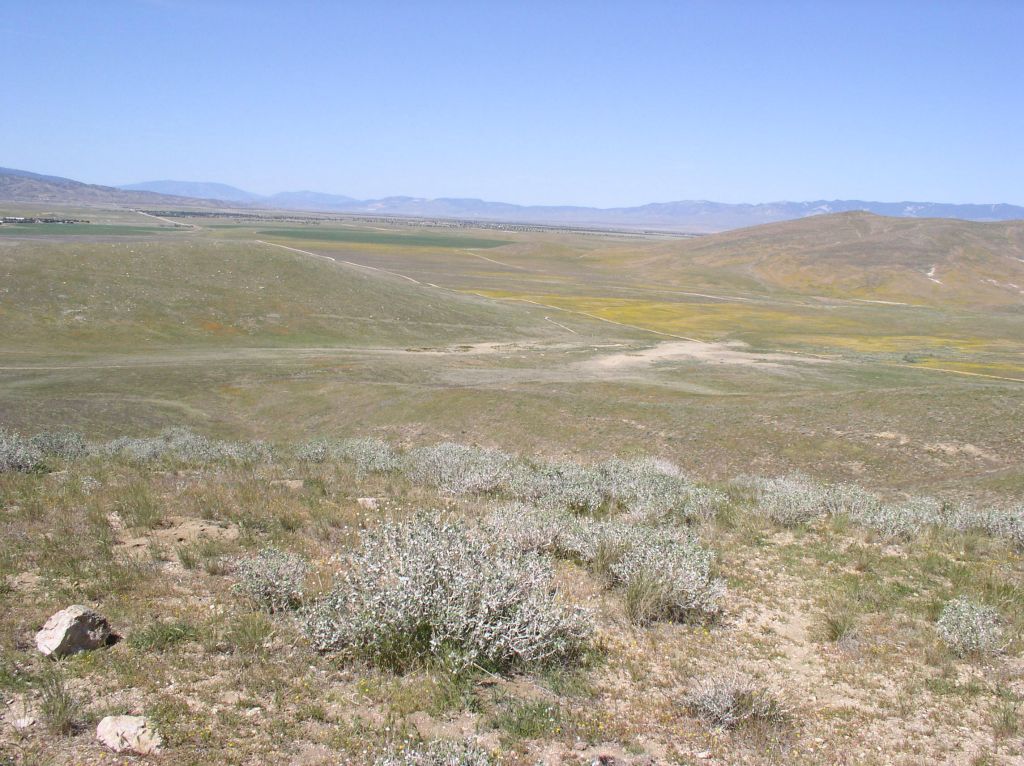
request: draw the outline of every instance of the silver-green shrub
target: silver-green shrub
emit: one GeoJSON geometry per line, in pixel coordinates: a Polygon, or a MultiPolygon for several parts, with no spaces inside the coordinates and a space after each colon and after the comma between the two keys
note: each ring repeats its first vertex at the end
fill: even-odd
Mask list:
{"type": "Polygon", "coordinates": [[[316,463],[323,463],[332,458],[332,448],[330,443],[322,438],[297,445],[294,450],[294,455],[296,459],[303,462],[316,463]]]}
{"type": "Polygon", "coordinates": [[[607,484],[607,491],[620,508],[640,517],[656,518],[675,516],[681,519],[687,519],[694,486],[682,476],[678,468],[663,460],[645,458],[633,461],[611,460],[599,466],[607,484]]]}
{"type": "Polygon", "coordinates": [[[788,712],[784,704],[766,687],[759,684],[747,675],[735,672],[703,677],[695,683],[686,699],[687,706],[692,713],[713,726],[724,729],[734,729],[753,723],[776,725],[783,723],[788,717],[788,712]]]}
{"type": "Polygon", "coordinates": [[[405,524],[389,523],[363,535],[360,548],[349,556],[339,572],[337,585],[327,596],[307,610],[304,622],[312,643],[319,651],[336,653],[347,659],[364,659],[383,666],[400,669],[422,660],[439,659],[460,669],[475,665],[497,672],[574,660],[589,646],[593,625],[586,611],[565,606],[556,599],[551,563],[540,555],[523,552],[503,539],[489,539],[464,523],[443,521],[422,515],[405,524]]]}
{"type": "Polygon", "coordinates": [[[518,504],[499,508],[488,518],[487,527],[497,538],[506,540],[525,551],[537,551],[574,561],[607,578],[608,585],[622,588],[627,598],[627,607],[637,623],[646,623],[659,620],[700,621],[711,619],[720,613],[726,592],[725,581],[715,575],[715,557],[690,534],[676,528],[656,527],[613,520],[599,520],[518,504]],[[639,607],[634,611],[629,604],[639,607]]]}
{"type": "Polygon", "coordinates": [[[40,449],[29,439],[24,438],[16,432],[2,428],[0,428],[0,472],[14,471],[23,472],[29,472],[43,468],[43,455],[40,449]]]}
{"type": "Polygon", "coordinates": [[[84,457],[87,453],[87,445],[82,434],[73,430],[62,429],[58,430],[41,432],[33,436],[30,441],[36,447],[46,456],[52,456],[64,460],[74,460],[84,457]]]}
{"type": "Polygon", "coordinates": [[[726,590],[725,582],[714,574],[714,555],[691,537],[681,537],[662,530],[643,528],[633,528],[619,540],[612,537],[612,542],[620,546],[621,554],[607,565],[613,581],[623,589],[626,595],[627,609],[633,621],[642,624],[661,620],[684,621],[700,621],[713,618],[720,613],[726,590]]]}
{"type": "Polygon", "coordinates": [[[848,514],[852,521],[873,530],[886,540],[906,542],[918,537],[928,525],[939,523],[940,504],[931,498],[915,497],[899,503],[888,503],[864,507],[848,514]]]}
{"type": "Polygon", "coordinates": [[[166,459],[171,459],[198,465],[221,462],[250,464],[271,462],[274,456],[271,446],[262,441],[240,442],[212,440],[197,434],[186,428],[167,428],[155,437],[143,438],[132,438],[124,437],[100,444],[90,445],[89,451],[94,454],[116,456],[134,462],[143,463],[166,459]]]}
{"type": "Polygon", "coordinates": [[[611,499],[604,476],[598,470],[569,461],[514,463],[505,474],[502,489],[507,494],[521,501],[551,509],[591,515],[606,507],[611,499]]]}
{"type": "Polygon", "coordinates": [[[881,505],[881,500],[877,495],[856,485],[845,483],[829,486],[825,491],[825,509],[830,515],[847,514],[854,518],[868,514],[881,505]]]}
{"type": "Polygon", "coordinates": [[[364,438],[347,439],[329,446],[330,457],[353,463],[360,474],[387,473],[398,470],[401,466],[401,456],[389,443],[377,438],[368,437],[364,438]]]}
{"type": "Polygon", "coordinates": [[[414,449],[405,455],[406,473],[412,481],[435,487],[444,493],[454,495],[487,493],[496,491],[506,483],[508,474],[513,464],[513,459],[503,452],[446,442],[431,446],[414,449]]]}
{"type": "Polygon", "coordinates": [[[751,483],[755,493],[759,511],[775,522],[783,526],[790,527],[805,525],[827,513],[828,509],[827,500],[828,496],[825,488],[803,476],[787,476],[767,479],[754,479],[751,483]]]}
{"type": "Polygon", "coordinates": [[[1024,549],[1024,506],[1007,509],[977,509],[962,504],[945,509],[943,521],[945,526],[958,532],[979,531],[995,537],[1004,539],[1019,548],[1024,549]]]}
{"type": "Polygon", "coordinates": [[[1003,649],[1003,629],[999,613],[995,608],[961,597],[949,601],[941,612],[936,624],[936,629],[941,640],[956,654],[960,657],[975,654],[993,654],[1003,649]]]}
{"type": "Polygon", "coordinates": [[[487,752],[474,743],[467,741],[436,741],[423,744],[414,748],[395,751],[374,761],[374,766],[491,766],[493,760],[487,752]]]}
{"type": "Polygon", "coordinates": [[[505,540],[524,552],[555,554],[560,548],[559,543],[574,520],[562,512],[539,508],[522,502],[511,502],[500,506],[490,514],[484,526],[497,537],[505,540]]]}
{"type": "Polygon", "coordinates": [[[255,555],[240,559],[235,566],[235,591],[248,599],[258,608],[271,612],[279,612],[299,608],[303,602],[304,584],[310,568],[304,558],[269,546],[255,555]]]}

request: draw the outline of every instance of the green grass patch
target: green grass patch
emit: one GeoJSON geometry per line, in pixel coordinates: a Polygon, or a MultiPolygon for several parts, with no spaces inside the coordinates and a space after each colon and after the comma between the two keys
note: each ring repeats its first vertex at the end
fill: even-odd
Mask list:
{"type": "Polygon", "coordinates": [[[515,739],[535,739],[560,732],[562,725],[562,712],[559,706],[543,700],[510,700],[502,705],[492,719],[492,725],[509,737],[515,739]]]}
{"type": "Polygon", "coordinates": [[[99,236],[145,236],[172,230],[164,227],[137,226],[106,224],[5,224],[0,227],[0,235],[19,236],[33,235],[40,236],[80,236],[84,235],[99,236]]]}
{"type": "Polygon", "coordinates": [[[152,651],[163,651],[177,644],[196,639],[199,634],[193,625],[183,621],[175,621],[173,622],[155,622],[132,634],[128,640],[128,644],[133,648],[143,652],[152,651]]]}

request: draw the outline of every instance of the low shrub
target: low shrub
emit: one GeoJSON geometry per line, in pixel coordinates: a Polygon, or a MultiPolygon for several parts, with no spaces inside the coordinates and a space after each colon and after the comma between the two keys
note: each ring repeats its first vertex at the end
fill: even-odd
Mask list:
{"type": "Polygon", "coordinates": [[[941,640],[958,656],[981,655],[999,652],[1003,647],[1003,630],[999,613],[995,608],[974,602],[966,598],[962,597],[949,601],[940,614],[936,624],[936,629],[941,640]]]}
{"type": "Polygon", "coordinates": [[[682,475],[677,466],[662,460],[646,458],[633,461],[611,460],[598,467],[606,481],[606,492],[621,509],[641,517],[652,519],[673,516],[685,519],[688,513],[693,487],[682,475]]]}
{"type": "Polygon", "coordinates": [[[776,523],[786,527],[792,527],[805,525],[827,513],[829,509],[827,491],[821,486],[803,476],[787,476],[768,479],[755,479],[752,483],[760,512],[776,523]]]}
{"type": "Polygon", "coordinates": [[[563,606],[555,597],[550,564],[543,557],[522,551],[503,540],[489,540],[463,523],[439,521],[422,515],[407,524],[390,523],[363,535],[360,548],[348,558],[334,590],[305,613],[305,627],[315,648],[401,670],[421,660],[440,660],[460,670],[474,664],[496,672],[569,661],[580,657],[589,644],[592,631],[590,618],[584,611],[563,606]]]}
{"type": "Polygon", "coordinates": [[[900,503],[888,504],[879,504],[872,507],[866,507],[850,514],[851,520],[874,531],[885,540],[906,542],[917,538],[927,526],[940,522],[941,504],[932,498],[914,497],[900,503]]]}
{"type": "Polygon", "coordinates": [[[309,570],[307,563],[301,556],[281,551],[275,548],[265,548],[254,556],[243,558],[237,562],[235,570],[236,581],[234,589],[259,608],[272,613],[296,609],[302,605],[305,580],[309,570]]]}
{"type": "Polygon", "coordinates": [[[453,495],[482,494],[496,491],[506,483],[508,473],[513,464],[512,458],[503,452],[446,442],[432,446],[414,449],[407,453],[404,461],[407,474],[412,481],[435,487],[444,493],[453,495]]]}
{"type": "Polygon", "coordinates": [[[693,714],[715,727],[730,730],[753,724],[775,726],[784,723],[788,718],[788,710],[769,689],[757,683],[748,676],[736,672],[723,675],[708,676],[696,683],[686,699],[687,706],[693,714]]]}
{"type": "Polygon", "coordinates": [[[627,613],[633,622],[641,625],[663,620],[686,622],[712,619],[720,613],[726,589],[724,581],[713,574],[714,555],[692,538],[673,535],[663,531],[635,528],[617,538],[613,531],[612,538],[621,549],[621,554],[607,566],[613,581],[625,590],[627,613]]]}
{"type": "Polygon", "coordinates": [[[568,461],[559,462],[519,463],[512,466],[508,472],[503,488],[506,493],[519,500],[551,510],[564,511],[584,515],[595,515],[608,508],[612,498],[606,479],[598,470],[568,461]]]}
{"type": "Polygon", "coordinates": [[[0,427],[0,472],[31,472],[43,468],[43,453],[31,439],[27,439],[14,432],[0,427]]]}
{"type": "Polygon", "coordinates": [[[263,441],[237,442],[212,440],[197,434],[186,428],[167,428],[155,437],[143,438],[132,438],[124,437],[108,442],[89,446],[89,453],[116,456],[133,462],[144,463],[165,459],[171,459],[198,465],[221,462],[248,464],[267,463],[272,462],[274,457],[272,447],[263,441]]]}
{"type": "Polygon", "coordinates": [[[1024,549],[1024,506],[1008,509],[987,509],[983,510],[973,509],[962,504],[946,510],[943,521],[948,528],[961,532],[978,531],[1006,540],[1019,549],[1024,549]]]}
{"type": "Polygon", "coordinates": [[[30,441],[43,455],[55,457],[64,460],[75,460],[84,457],[87,453],[87,447],[83,434],[70,430],[62,429],[53,431],[44,431],[33,436],[30,441]]]}
{"type": "Polygon", "coordinates": [[[571,524],[573,520],[562,513],[546,509],[541,509],[523,502],[512,502],[498,507],[486,520],[485,525],[496,537],[506,540],[523,552],[533,552],[553,554],[559,550],[559,541],[565,533],[567,524],[571,524]]]}
{"type": "Polygon", "coordinates": [[[486,525],[494,534],[523,550],[547,553],[585,566],[597,575],[605,578],[610,586],[624,588],[628,613],[638,625],[660,620],[702,621],[714,618],[721,610],[726,590],[724,580],[714,575],[714,554],[702,547],[695,537],[679,529],[632,524],[614,520],[594,520],[517,504],[500,508],[491,515],[486,525]]]}
{"type": "Polygon", "coordinates": [[[880,498],[875,494],[855,485],[844,483],[840,483],[826,488],[824,501],[826,512],[832,515],[845,514],[855,517],[868,513],[881,504],[880,498]]]}
{"type": "Polygon", "coordinates": [[[474,743],[467,741],[435,741],[414,748],[395,751],[374,761],[374,766],[490,766],[493,762],[489,754],[474,743]]]}
{"type": "Polygon", "coordinates": [[[330,448],[331,457],[353,463],[360,474],[387,473],[398,470],[402,463],[400,454],[390,445],[386,442],[376,438],[369,437],[344,440],[330,448]]]}
{"type": "Polygon", "coordinates": [[[297,445],[294,449],[294,455],[296,459],[303,462],[316,463],[322,463],[326,462],[333,457],[334,451],[331,445],[327,440],[319,439],[297,445]]]}

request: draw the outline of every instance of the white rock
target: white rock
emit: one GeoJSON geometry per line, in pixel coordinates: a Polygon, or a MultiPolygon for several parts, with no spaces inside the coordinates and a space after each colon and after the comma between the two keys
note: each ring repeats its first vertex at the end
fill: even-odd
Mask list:
{"type": "Polygon", "coordinates": [[[32,716],[24,716],[22,717],[16,718],[11,722],[13,727],[17,731],[22,732],[26,731],[37,724],[37,719],[32,716]]]}
{"type": "Polygon", "coordinates": [[[148,719],[140,716],[108,716],[102,719],[97,727],[96,736],[99,741],[114,752],[130,752],[142,755],[146,755],[159,753],[162,745],[162,738],[148,719]]]}
{"type": "Polygon", "coordinates": [[[111,636],[109,624],[105,617],[83,605],[72,605],[50,617],[35,637],[37,649],[48,657],[61,658],[80,652],[92,650],[105,645],[111,636]]]}
{"type": "Polygon", "coordinates": [[[380,504],[378,498],[370,497],[362,497],[357,499],[357,504],[364,509],[374,511],[378,510],[380,504]]]}

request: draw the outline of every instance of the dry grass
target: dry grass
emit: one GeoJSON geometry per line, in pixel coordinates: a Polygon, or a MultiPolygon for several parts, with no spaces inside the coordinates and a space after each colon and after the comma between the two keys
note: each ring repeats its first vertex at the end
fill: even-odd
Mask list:
{"type": "MultiPolygon", "coordinates": [[[[855,285],[849,273],[829,292],[796,260],[774,281],[692,243],[660,238],[539,233],[508,234],[516,243],[487,251],[507,267],[456,250],[337,242],[312,243],[317,251],[407,276],[422,283],[252,244],[255,228],[231,225],[166,240],[152,237],[104,242],[5,242],[0,261],[12,299],[1,319],[0,422],[28,432],[68,425],[104,439],[189,423],[218,438],[295,442],[372,435],[411,449],[447,440],[559,461],[662,455],[714,496],[717,513],[627,513],[603,500],[594,512],[616,523],[662,526],[698,535],[727,584],[717,621],[662,621],[663,583],[641,577],[615,585],[616,549],[596,551],[589,567],[570,559],[553,562],[552,588],[568,603],[593,613],[594,646],[572,666],[505,675],[425,660],[396,672],[313,652],[292,609],[256,612],[252,596],[237,590],[236,563],[271,547],[309,562],[300,600],[309,604],[329,589],[339,561],[368,530],[426,511],[474,524],[492,515],[496,499],[464,489],[497,489],[475,476],[434,476],[437,487],[332,459],[190,463],[172,455],[148,465],[117,455],[69,463],[47,456],[43,472],[0,474],[0,691],[5,702],[40,721],[23,733],[0,725],[0,751],[26,763],[100,763],[90,728],[106,712],[145,714],[156,721],[174,763],[330,762],[365,765],[432,741],[473,739],[500,764],[529,765],[546,755],[572,763],[612,753],[618,760],[771,764],[1013,763],[1020,755],[1024,568],[1019,550],[978,523],[961,530],[926,523],[901,534],[867,514],[797,514],[800,522],[784,527],[756,511],[751,489],[730,482],[740,474],[806,476],[867,486],[895,505],[918,493],[1009,508],[1024,495],[1019,383],[932,370],[1015,373],[1023,335],[1019,311],[967,311],[954,302],[922,308],[856,302],[919,292],[917,281],[888,281],[879,295],[855,285]],[[72,603],[86,603],[107,615],[124,641],[61,663],[62,685],[32,646],[33,633],[50,614],[72,603]],[[743,672],[786,704],[787,717],[756,716],[754,725],[722,729],[682,703],[698,679],[743,672]],[[747,353],[788,349],[829,356],[823,363],[724,364],[684,357],[616,367],[600,361],[658,352],[659,331],[744,341],[747,353]],[[945,604],[961,596],[999,609],[1000,653],[957,656],[941,643],[935,626],[945,604]],[[60,292],[52,290],[54,269],[68,277],[60,292]],[[360,507],[359,497],[379,498],[377,511],[360,507]],[[563,311],[510,298],[535,298],[563,311]]],[[[763,708],[752,699],[736,704],[742,716],[763,708]]],[[[272,604],[298,606],[297,587],[272,604]]],[[[969,298],[994,299],[995,292],[979,288],[969,298]]]]}
{"type": "Polygon", "coordinates": [[[847,752],[859,762],[879,764],[913,754],[955,760],[983,746],[997,757],[1017,747],[1019,699],[1007,691],[1016,682],[1015,653],[1024,619],[1020,556],[1001,541],[979,536],[966,552],[940,533],[896,546],[873,539],[858,527],[821,521],[793,532],[780,532],[737,498],[719,518],[699,524],[701,538],[720,552],[720,571],[730,579],[723,621],[709,626],[649,622],[633,614],[647,602],[640,593],[606,590],[601,575],[567,562],[559,565],[558,581],[565,598],[593,610],[598,629],[598,650],[574,671],[543,670],[504,679],[479,671],[453,673],[441,662],[394,673],[358,663],[344,667],[312,650],[290,613],[259,614],[235,588],[230,566],[205,566],[203,560],[237,560],[272,546],[310,561],[309,596],[326,587],[334,555],[357,544],[358,531],[432,507],[472,520],[489,513],[490,500],[474,496],[452,499],[393,474],[366,474],[345,463],[279,463],[260,466],[143,466],[93,457],[60,474],[0,474],[4,513],[0,565],[12,597],[4,601],[0,685],[17,706],[46,701],[41,713],[68,736],[59,746],[30,732],[27,739],[6,728],[3,741],[67,764],[92,752],[87,724],[106,709],[145,714],[156,719],[176,760],[240,763],[272,756],[283,760],[314,744],[340,763],[362,763],[367,751],[381,757],[394,750],[395,734],[436,738],[466,731],[501,763],[529,763],[543,748],[573,754],[579,739],[588,747],[614,741],[638,754],[658,752],[683,761],[709,749],[720,759],[770,763],[785,751],[788,764],[819,764],[821,753],[847,752]],[[47,674],[49,667],[30,647],[31,632],[49,613],[71,602],[90,603],[108,615],[125,641],[63,663],[64,684],[57,690],[47,674]],[[1007,653],[980,661],[935,653],[934,618],[952,589],[975,598],[998,599],[1011,640],[1007,653]],[[697,710],[664,703],[685,698],[699,677],[718,677],[738,669],[764,679],[787,709],[738,698],[736,735],[715,733],[722,721],[703,722],[697,710]],[[908,744],[900,705],[879,689],[891,685],[912,690],[915,708],[928,714],[933,734],[908,744]],[[140,494],[150,498],[154,516],[147,525],[112,527],[109,513],[140,494]],[[209,524],[175,554],[132,541],[174,539],[196,521],[209,524]],[[981,722],[967,739],[957,734],[962,709],[974,711],[981,722]],[[870,723],[885,732],[865,749],[856,733],[870,723]],[[362,495],[383,498],[381,509],[369,512],[355,502],[362,495]],[[304,478],[299,491],[270,486],[278,478],[304,478]],[[988,579],[969,578],[970,567],[986,568],[988,579]]]}

